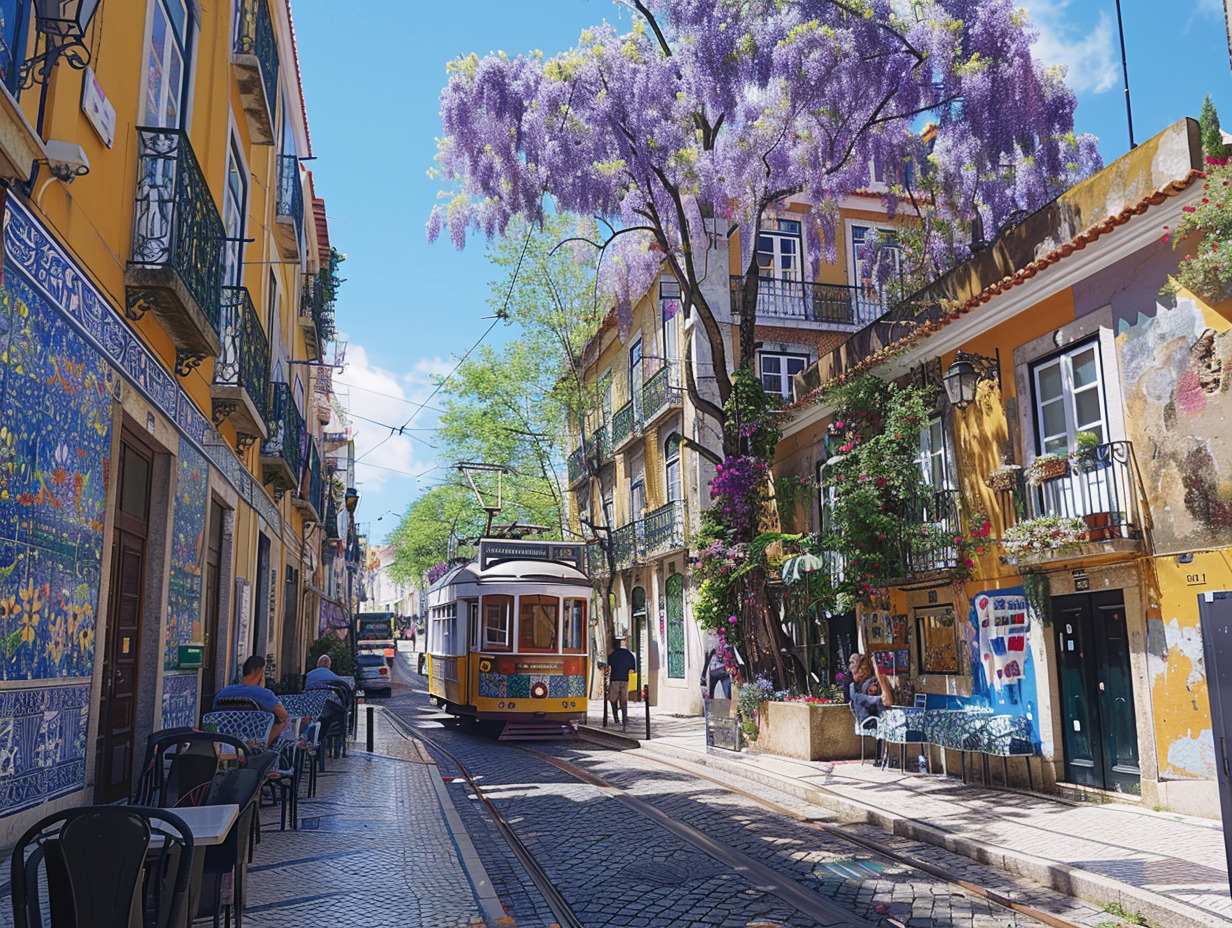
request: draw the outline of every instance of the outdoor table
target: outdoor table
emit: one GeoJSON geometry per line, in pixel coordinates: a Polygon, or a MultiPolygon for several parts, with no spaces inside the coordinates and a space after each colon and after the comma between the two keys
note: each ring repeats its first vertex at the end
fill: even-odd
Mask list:
{"type": "MultiPolygon", "coordinates": [[[[181,819],[192,834],[193,840],[192,869],[187,903],[185,907],[172,913],[171,924],[177,928],[188,928],[192,920],[190,913],[197,913],[202,887],[205,856],[204,848],[222,844],[227,838],[239,815],[239,806],[234,804],[177,808],[166,810],[181,819]]],[[[161,836],[154,836],[150,843],[151,850],[161,848],[163,843],[161,836]]]]}

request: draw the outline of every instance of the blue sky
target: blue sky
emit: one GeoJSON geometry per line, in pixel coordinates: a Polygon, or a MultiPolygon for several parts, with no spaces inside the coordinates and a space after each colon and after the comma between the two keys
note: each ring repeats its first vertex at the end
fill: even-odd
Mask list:
{"type": "MultiPolygon", "coordinates": [[[[479,244],[457,253],[444,235],[436,245],[427,244],[423,228],[439,187],[428,177],[439,132],[438,101],[448,59],[471,52],[543,50],[548,55],[573,45],[583,27],[606,18],[628,25],[629,12],[610,0],[454,0],[450,4],[386,0],[348,5],[343,16],[336,1],[294,0],[296,33],[316,163],[312,163],[317,193],[325,198],[333,244],[348,255],[337,313],[339,330],[347,341],[347,368],[334,379],[355,417],[361,523],[368,523],[373,540],[382,540],[411,501],[446,473],[431,446],[435,402],[417,409],[432,391],[432,374],[445,374],[489,325],[488,284],[494,275],[479,244]],[[389,439],[389,425],[399,426],[412,419],[406,433],[389,439]]],[[[1221,0],[1122,0],[1136,139],[1142,141],[1185,115],[1196,116],[1204,93],[1212,93],[1227,129],[1232,127],[1232,81],[1221,0]]],[[[1036,51],[1041,60],[1068,65],[1070,84],[1078,94],[1077,129],[1098,135],[1106,163],[1128,149],[1114,0],[1018,0],[1042,32],[1036,51]]]]}

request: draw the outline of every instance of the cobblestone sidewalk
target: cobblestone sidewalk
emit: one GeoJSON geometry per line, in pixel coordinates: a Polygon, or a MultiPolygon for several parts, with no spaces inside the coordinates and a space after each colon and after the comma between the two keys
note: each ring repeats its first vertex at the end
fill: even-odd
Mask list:
{"type": "MultiPolygon", "coordinates": [[[[991,863],[1000,861],[1035,880],[1042,877],[1030,871],[1051,868],[1054,887],[1099,902],[1116,901],[1117,892],[1123,893],[1123,908],[1155,915],[1151,925],[1232,926],[1232,906],[1220,823],[1154,811],[1124,803],[1071,803],[1052,797],[963,785],[957,778],[912,775],[853,762],[806,762],[768,755],[706,751],[702,719],[652,716],[652,739],[642,742],[642,749],[734,772],[772,785],[841,813],[872,809],[884,813],[881,823],[903,834],[901,825],[914,825],[917,836],[991,863]],[[1093,875],[1088,885],[1082,885],[1086,874],[1093,875]]],[[[643,738],[642,706],[632,706],[628,737],[643,738]]],[[[591,702],[592,725],[602,718],[602,704],[591,702]]]]}

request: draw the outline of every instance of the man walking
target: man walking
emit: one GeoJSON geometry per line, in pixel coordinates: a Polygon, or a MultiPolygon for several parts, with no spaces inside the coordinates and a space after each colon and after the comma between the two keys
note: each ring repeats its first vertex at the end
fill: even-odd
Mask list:
{"type": "Polygon", "coordinates": [[[630,672],[637,668],[637,660],[634,654],[625,647],[626,637],[617,635],[615,649],[607,656],[607,665],[610,671],[608,699],[612,706],[614,719],[620,716],[619,708],[623,706],[623,715],[622,730],[627,730],[628,718],[628,685],[630,672]]]}

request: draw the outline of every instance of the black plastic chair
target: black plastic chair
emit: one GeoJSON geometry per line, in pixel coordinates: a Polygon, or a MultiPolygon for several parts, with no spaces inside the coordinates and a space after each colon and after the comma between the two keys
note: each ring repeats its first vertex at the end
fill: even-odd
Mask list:
{"type": "Polygon", "coordinates": [[[193,844],[192,833],[180,818],[164,810],[125,806],[92,806],[64,811],[46,817],[25,832],[15,846],[11,858],[11,896],[15,928],[161,928],[183,923],[191,883],[193,844]]]}
{"type": "Polygon", "coordinates": [[[251,863],[255,830],[259,830],[258,803],[263,776],[259,770],[249,767],[230,770],[217,785],[206,804],[211,805],[236,804],[240,809],[238,818],[225,843],[205,849],[203,874],[219,881],[228,873],[233,874],[232,902],[224,908],[221,901],[221,885],[217,886],[213,913],[215,926],[219,925],[220,913],[225,911],[225,925],[230,928],[232,911],[234,911],[236,928],[242,925],[246,872],[244,847],[247,846],[246,860],[251,863]]]}
{"type": "Polygon", "coordinates": [[[237,765],[246,766],[252,753],[241,739],[221,733],[176,729],[166,733],[157,733],[148,741],[146,758],[135,799],[135,804],[169,808],[204,804],[222,764],[220,759],[223,755],[232,754],[237,765]]]}
{"type": "Polygon", "coordinates": [[[347,756],[348,737],[354,737],[356,724],[354,695],[350,688],[344,684],[327,682],[321,688],[326,689],[333,693],[342,706],[345,713],[344,719],[337,720],[321,733],[321,741],[327,749],[320,752],[321,770],[324,771],[324,754],[332,750],[332,757],[347,756]]]}

